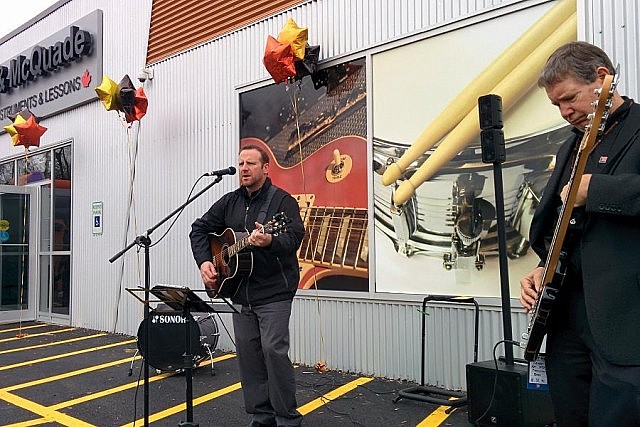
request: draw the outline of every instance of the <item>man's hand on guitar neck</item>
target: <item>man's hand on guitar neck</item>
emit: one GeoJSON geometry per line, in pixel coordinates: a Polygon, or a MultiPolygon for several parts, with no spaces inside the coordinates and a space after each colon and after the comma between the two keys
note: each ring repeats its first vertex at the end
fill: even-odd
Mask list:
{"type": "MultiPolygon", "coordinates": [[[[576,198],[574,203],[574,207],[583,206],[586,204],[589,185],[590,184],[591,174],[584,174],[581,178],[580,184],[576,194],[576,198]]],[[[563,204],[566,200],[568,195],[569,190],[569,186],[567,183],[563,188],[560,194],[563,204]]]]}
{"type": "Polygon", "coordinates": [[[537,267],[520,280],[521,292],[520,301],[526,312],[530,311],[535,303],[540,289],[544,272],[544,267],[537,267]]]}
{"type": "Polygon", "coordinates": [[[268,233],[264,233],[264,226],[256,221],[255,224],[255,228],[250,234],[248,239],[248,243],[252,246],[257,247],[267,247],[271,245],[272,239],[272,234],[268,233]]]}

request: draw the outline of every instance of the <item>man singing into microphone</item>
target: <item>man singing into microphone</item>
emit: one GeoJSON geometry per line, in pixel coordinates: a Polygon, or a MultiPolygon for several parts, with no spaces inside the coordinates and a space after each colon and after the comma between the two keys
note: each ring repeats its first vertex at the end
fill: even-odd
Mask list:
{"type": "Polygon", "coordinates": [[[295,376],[289,356],[289,321],[292,303],[299,281],[299,266],[296,253],[304,236],[304,228],[296,200],[285,191],[273,185],[268,175],[269,167],[269,156],[261,147],[248,145],[241,148],[239,155],[240,188],[226,194],[211,206],[207,212],[193,223],[190,235],[192,251],[206,289],[216,292],[223,278],[212,261],[213,256],[209,242],[209,233],[220,233],[229,228],[240,233],[251,230],[248,241],[253,258],[253,267],[249,277],[232,279],[242,279],[232,301],[242,306],[241,312],[233,315],[234,334],[246,411],[253,416],[249,426],[301,426],[302,416],[297,410],[295,376]],[[278,213],[284,213],[290,221],[285,230],[272,234],[263,232],[263,224],[278,213]]]}

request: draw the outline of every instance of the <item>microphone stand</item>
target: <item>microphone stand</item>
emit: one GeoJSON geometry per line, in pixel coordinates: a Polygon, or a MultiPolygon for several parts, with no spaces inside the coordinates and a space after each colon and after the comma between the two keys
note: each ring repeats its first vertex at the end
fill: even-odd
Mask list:
{"type": "Polygon", "coordinates": [[[213,186],[221,181],[223,172],[209,174],[217,176],[215,180],[185,202],[152,227],[147,230],[144,235],[139,235],[123,249],[110,258],[108,262],[112,263],[134,246],[140,246],[144,248],[144,326],[144,335],[145,339],[144,348],[143,368],[144,374],[144,426],[149,426],[149,365],[147,361],[149,353],[149,341],[150,339],[148,318],[150,313],[149,303],[150,297],[150,262],[149,249],[151,245],[150,235],[158,228],[213,186]]]}

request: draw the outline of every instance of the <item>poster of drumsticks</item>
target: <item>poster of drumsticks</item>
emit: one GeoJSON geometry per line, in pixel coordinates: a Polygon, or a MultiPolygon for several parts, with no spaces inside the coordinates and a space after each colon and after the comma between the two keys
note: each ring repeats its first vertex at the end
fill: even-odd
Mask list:
{"type": "Polygon", "coordinates": [[[548,57],[558,46],[577,38],[576,0],[559,0],[519,10],[500,16],[470,18],[462,27],[440,30],[431,36],[372,55],[372,102],[375,230],[375,280],[377,292],[482,296],[500,296],[500,275],[493,165],[482,163],[477,98],[487,94],[501,95],[503,106],[506,160],[502,165],[509,278],[512,299],[519,296],[519,279],[539,262],[528,246],[529,223],[554,164],[555,153],[570,131],[537,83],[538,75],[548,57]]]}
{"type": "Polygon", "coordinates": [[[350,291],[369,291],[369,252],[368,229],[367,143],[366,136],[367,114],[365,61],[360,59],[326,68],[312,75],[286,83],[274,84],[242,93],[240,97],[241,119],[241,144],[252,144],[264,147],[271,157],[269,176],[273,182],[293,195],[298,201],[306,232],[298,254],[301,270],[299,288],[350,291]]]}

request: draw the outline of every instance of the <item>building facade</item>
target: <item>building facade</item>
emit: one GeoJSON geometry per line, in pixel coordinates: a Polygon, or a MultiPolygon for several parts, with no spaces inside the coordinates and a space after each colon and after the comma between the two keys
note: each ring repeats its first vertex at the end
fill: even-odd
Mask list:
{"type": "MultiPolygon", "coordinates": [[[[251,141],[267,144],[274,157],[274,182],[299,195],[309,233],[299,254],[304,274],[291,318],[291,360],[310,366],[323,359],[330,368],[419,382],[422,350],[426,383],[465,389],[464,368],[474,357],[475,314],[473,305],[430,301],[425,314],[421,308],[425,296],[471,296],[480,305],[478,360],[492,359],[493,346],[504,337],[501,286],[506,273],[499,271],[491,165],[481,165],[476,126],[463,125],[470,112],[450,113],[449,104],[473,105],[477,97],[472,85],[497,70],[505,73],[490,89],[514,75],[525,85],[519,93],[504,93],[508,161],[505,165],[505,215],[508,221],[508,320],[515,340],[527,328],[527,319],[518,304],[519,274],[536,264],[527,249],[527,220],[543,186],[554,145],[541,147],[535,141],[560,141],[565,130],[553,109],[522,73],[533,52],[568,38],[590,41],[604,48],[621,66],[620,92],[638,99],[640,8],[633,0],[610,2],[600,0],[406,1],[327,0],[258,2],[251,8],[189,2],[141,1],[127,8],[105,0],[62,0],[0,41],[0,118],[3,126],[11,126],[20,110],[29,109],[46,129],[35,146],[16,145],[8,132],[0,134],[0,198],[1,266],[0,321],[39,320],[135,336],[144,314],[140,290],[148,271],[150,284],[171,284],[203,289],[187,241],[190,223],[238,182],[228,175],[170,218],[166,217],[213,181],[202,174],[234,165],[240,143],[251,141]],[[267,36],[277,37],[290,18],[308,30],[308,45],[321,47],[316,72],[277,85],[263,63],[267,36]],[[146,116],[129,124],[120,112],[109,109],[95,94],[105,75],[120,85],[128,75],[135,89],[142,88],[148,101],[146,116]],[[393,202],[402,184],[437,157],[441,145],[453,152],[400,204],[393,202]],[[451,123],[434,148],[421,133],[436,122],[451,123]],[[382,181],[391,164],[406,162],[402,175],[387,185],[382,181]],[[147,264],[144,249],[133,243],[141,236],[151,239],[147,264]],[[542,35],[540,22],[554,22],[549,34],[542,35]],[[412,146],[420,151],[413,159],[401,160],[412,146]],[[422,349],[422,319],[427,339],[422,349]]],[[[233,350],[232,340],[222,327],[218,348],[233,350]]],[[[232,334],[229,314],[218,318],[232,334]]]]}

